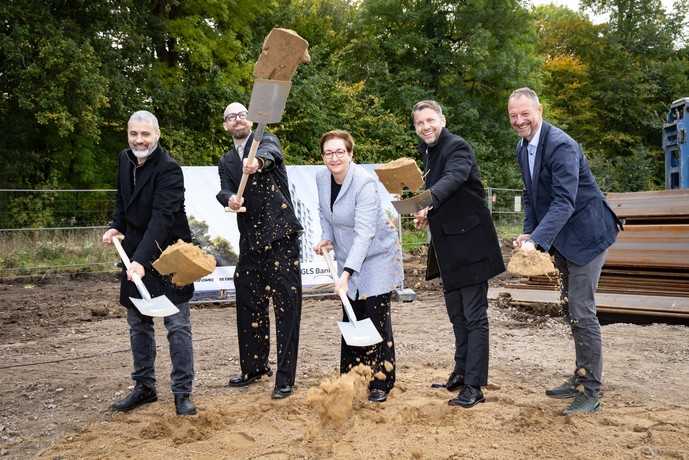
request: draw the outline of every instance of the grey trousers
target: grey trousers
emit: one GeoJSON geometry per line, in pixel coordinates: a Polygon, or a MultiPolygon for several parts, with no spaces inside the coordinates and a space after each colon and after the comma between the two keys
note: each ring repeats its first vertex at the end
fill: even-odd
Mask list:
{"type": "MultiPolygon", "coordinates": [[[[189,303],[178,304],[179,313],[164,318],[172,366],[171,377],[171,392],[176,393],[191,393],[194,374],[192,339],[189,303]]],[[[127,320],[130,328],[130,339],[133,358],[133,366],[132,379],[138,384],[154,389],[156,383],[154,366],[156,355],[156,348],[153,318],[143,315],[135,308],[128,308],[127,320]]]]}
{"type": "Polygon", "coordinates": [[[597,397],[602,384],[603,367],[601,329],[596,313],[595,294],[603,265],[607,254],[607,249],[585,265],[577,265],[565,259],[562,255],[555,251],[555,264],[560,272],[561,290],[561,299],[565,313],[565,319],[569,321],[575,345],[576,361],[576,368],[574,378],[575,385],[582,385],[587,394],[597,397]]]}

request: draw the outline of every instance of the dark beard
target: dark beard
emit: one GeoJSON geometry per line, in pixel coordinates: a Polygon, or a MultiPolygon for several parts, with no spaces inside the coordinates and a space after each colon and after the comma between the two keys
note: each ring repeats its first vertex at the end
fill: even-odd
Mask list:
{"type": "Polygon", "coordinates": [[[243,140],[247,138],[250,134],[251,133],[251,129],[250,128],[246,128],[238,131],[231,131],[230,133],[234,140],[243,140]]]}

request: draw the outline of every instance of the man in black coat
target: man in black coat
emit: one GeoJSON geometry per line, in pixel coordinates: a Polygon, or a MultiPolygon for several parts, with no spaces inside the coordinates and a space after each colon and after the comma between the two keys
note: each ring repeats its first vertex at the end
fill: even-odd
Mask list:
{"type": "Polygon", "coordinates": [[[101,238],[105,244],[112,244],[112,238],[125,236],[122,245],[131,261],[131,268],[122,274],[120,293],[120,303],[127,308],[127,312],[134,369],[131,376],[136,386],[128,396],[112,405],[113,410],[126,411],[157,400],[154,367],[156,352],[153,318],[140,314],[128,297],[141,297],[131,279],[134,272],[139,275],[152,297],[166,295],[180,311],[163,319],[168,335],[172,365],[171,386],[178,415],[196,415],[196,409],[190,398],[194,374],[191,326],[188,300],[193,296],[193,284],[179,288],[153,268],[152,264],[167,247],[180,239],[190,242],[191,236],[184,206],[184,183],[181,168],[158,143],[160,132],[156,117],[148,111],[138,111],[131,116],[128,123],[128,148],[119,153],[119,163],[116,207],[110,227],[101,238]]]}
{"type": "Polygon", "coordinates": [[[487,298],[488,280],[505,269],[494,225],[485,201],[485,195],[474,153],[465,140],[449,132],[446,128],[441,106],[436,101],[426,100],[417,103],[412,112],[415,130],[421,141],[418,148],[424,159],[425,183],[432,196],[432,205],[418,212],[416,216],[417,227],[430,226],[431,242],[429,246],[426,280],[441,276],[447,310],[455,334],[455,366],[446,384],[442,385],[450,391],[462,388],[458,396],[448,403],[468,408],[485,401],[481,388],[488,383],[489,335],[487,312],[488,303],[487,298]]]}
{"type": "Polygon", "coordinates": [[[272,297],[276,321],[277,353],[277,373],[272,398],[277,399],[288,397],[293,393],[296,371],[302,298],[299,238],[302,228],[295,215],[289,191],[288,180],[279,142],[275,136],[265,133],[260,143],[254,162],[249,162],[247,158],[253,141],[252,122],[247,119],[248,111],[242,104],[235,102],[227,106],[224,113],[224,128],[233,137],[234,147],[220,158],[218,169],[222,188],[217,195],[218,202],[236,212],[240,238],[239,258],[234,274],[237,308],[237,321],[240,357],[241,375],[230,378],[228,386],[239,387],[249,385],[265,375],[273,375],[268,362],[269,349],[269,301],[272,297]],[[243,172],[251,175],[241,200],[236,195],[243,172]]]}

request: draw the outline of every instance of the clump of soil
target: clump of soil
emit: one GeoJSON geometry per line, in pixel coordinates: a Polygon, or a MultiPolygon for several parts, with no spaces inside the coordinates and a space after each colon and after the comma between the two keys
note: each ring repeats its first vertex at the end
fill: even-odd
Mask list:
{"type": "Polygon", "coordinates": [[[513,253],[508,265],[507,270],[514,275],[523,276],[535,276],[553,274],[557,271],[549,254],[538,251],[525,251],[521,249],[516,249],[513,253]]]}
{"type": "Polygon", "coordinates": [[[325,378],[319,385],[308,390],[306,401],[309,406],[316,409],[323,424],[339,426],[351,418],[355,406],[359,407],[366,398],[368,385],[372,378],[372,371],[370,367],[359,364],[346,373],[336,378],[325,378]]]}

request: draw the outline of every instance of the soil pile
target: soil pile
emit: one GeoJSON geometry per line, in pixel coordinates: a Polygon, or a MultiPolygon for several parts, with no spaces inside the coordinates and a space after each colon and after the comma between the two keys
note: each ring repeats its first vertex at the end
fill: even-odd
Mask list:
{"type": "Polygon", "coordinates": [[[190,243],[179,240],[174,244],[169,246],[165,249],[157,260],[153,263],[153,267],[160,273],[164,275],[173,274],[172,281],[176,286],[184,286],[197,281],[215,270],[216,266],[216,261],[214,257],[206,253],[200,248],[190,243]]]}
{"type": "Polygon", "coordinates": [[[334,378],[327,378],[320,383],[318,387],[310,388],[307,394],[307,403],[318,412],[321,422],[326,425],[340,426],[351,418],[354,408],[359,407],[366,399],[368,384],[372,377],[372,371],[370,367],[359,364],[347,373],[334,378]]]}
{"type": "Polygon", "coordinates": [[[510,273],[519,276],[535,276],[553,274],[558,271],[554,266],[550,255],[540,251],[525,251],[521,249],[517,249],[513,253],[507,268],[510,273]]]}
{"type": "MultiPolygon", "coordinates": [[[[558,319],[532,315],[510,308],[489,307],[490,335],[490,386],[484,391],[488,401],[469,410],[448,406],[447,401],[458,393],[430,387],[433,382],[444,382],[453,366],[454,338],[440,289],[417,291],[417,300],[411,304],[392,302],[391,311],[396,350],[396,384],[384,404],[364,401],[366,376],[350,394],[337,377],[341,339],[337,326],[342,314],[337,298],[305,299],[302,311],[299,362],[294,395],[284,400],[271,400],[275,376],[240,389],[226,387],[228,377],[239,372],[235,308],[205,308],[192,310],[196,377],[193,398],[200,412],[196,417],[175,417],[174,401],[169,389],[170,361],[165,328],[156,319],[158,401],[127,414],[111,414],[107,407],[130,392],[131,352],[125,317],[91,316],[94,305],[116,308],[118,285],[115,279],[97,282],[74,280],[32,287],[4,285],[0,312],[17,322],[4,323],[6,334],[0,335],[3,360],[0,378],[0,459],[47,458],[144,458],[148,460],[229,458],[234,459],[352,458],[389,459],[604,458],[608,460],[642,458],[689,458],[689,409],[686,370],[689,366],[689,327],[663,324],[646,325],[616,324],[603,326],[605,375],[602,412],[591,416],[562,417],[561,412],[569,402],[547,398],[543,391],[570,376],[575,364],[569,325],[558,319]],[[325,407],[325,421],[309,395],[318,395],[325,405],[329,394],[345,399],[352,408],[339,418],[333,415],[335,407],[325,407]],[[346,420],[338,427],[331,419],[346,420]]],[[[276,355],[272,346],[270,364],[275,371],[276,355]]]]}

